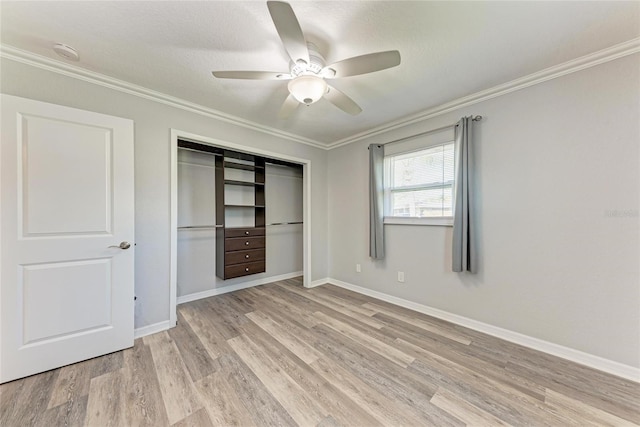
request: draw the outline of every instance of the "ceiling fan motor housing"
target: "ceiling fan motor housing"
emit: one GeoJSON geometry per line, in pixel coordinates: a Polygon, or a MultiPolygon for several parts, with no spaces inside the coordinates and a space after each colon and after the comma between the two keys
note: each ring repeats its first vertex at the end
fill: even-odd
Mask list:
{"type": "Polygon", "coordinates": [[[307,42],[307,45],[309,53],[309,63],[299,60],[298,63],[291,63],[291,74],[294,78],[300,75],[310,74],[315,75],[319,75],[322,70],[325,66],[325,60],[323,56],[319,53],[317,47],[312,42],[307,42]]]}

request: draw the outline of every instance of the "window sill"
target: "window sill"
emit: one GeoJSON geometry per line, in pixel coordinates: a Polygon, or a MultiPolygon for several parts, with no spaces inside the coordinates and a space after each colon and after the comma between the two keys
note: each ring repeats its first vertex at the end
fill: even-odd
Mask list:
{"type": "Polygon", "coordinates": [[[453,227],[453,218],[449,217],[439,218],[426,218],[404,217],[384,217],[384,224],[397,225],[411,225],[434,226],[444,226],[453,227]]]}

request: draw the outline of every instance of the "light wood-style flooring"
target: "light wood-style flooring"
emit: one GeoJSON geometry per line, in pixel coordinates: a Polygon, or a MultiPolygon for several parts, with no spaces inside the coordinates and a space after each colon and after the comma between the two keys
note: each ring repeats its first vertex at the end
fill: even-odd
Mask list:
{"type": "Polygon", "coordinates": [[[40,374],[0,386],[0,426],[166,426],[380,426],[543,425],[563,426],[640,425],[640,384],[628,381],[402,308],[329,285],[305,290],[297,278],[180,305],[178,327],[137,340],[133,348],[40,374]]]}

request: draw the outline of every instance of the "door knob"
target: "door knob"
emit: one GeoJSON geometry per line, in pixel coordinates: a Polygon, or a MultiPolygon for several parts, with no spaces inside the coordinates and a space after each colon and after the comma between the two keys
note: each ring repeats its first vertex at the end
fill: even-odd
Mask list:
{"type": "Polygon", "coordinates": [[[107,247],[110,248],[118,248],[124,250],[125,250],[129,249],[131,245],[129,242],[123,241],[118,246],[114,245],[107,247]]]}

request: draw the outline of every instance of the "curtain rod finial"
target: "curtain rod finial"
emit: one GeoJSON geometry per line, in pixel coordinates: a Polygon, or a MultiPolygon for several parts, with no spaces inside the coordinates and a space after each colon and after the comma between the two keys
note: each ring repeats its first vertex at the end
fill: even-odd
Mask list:
{"type": "Polygon", "coordinates": [[[474,116],[472,120],[475,121],[481,121],[483,117],[481,115],[477,115],[475,116],[474,116]]]}

